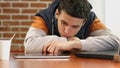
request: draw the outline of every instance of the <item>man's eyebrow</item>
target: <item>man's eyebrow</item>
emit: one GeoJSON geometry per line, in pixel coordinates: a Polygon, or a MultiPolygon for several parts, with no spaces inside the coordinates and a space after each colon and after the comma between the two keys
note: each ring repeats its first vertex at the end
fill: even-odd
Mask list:
{"type": "MultiPolygon", "coordinates": [[[[71,25],[75,27],[80,27],[80,25],[71,25]]],[[[64,20],[60,20],[62,21],[67,24],[69,24],[64,20]]]]}
{"type": "Polygon", "coordinates": [[[61,20],[65,23],[68,23],[64,20],[61,20]]]}
{"type": "Polygon", "coordinates": [[[73,26],[77,27],[81,27],[78,25],[73,25],[73,26]]]}
{"type": "Polygon", "coordinates": [[[64,20],[60,20],[66,24],[69,24],[64,20]]]}

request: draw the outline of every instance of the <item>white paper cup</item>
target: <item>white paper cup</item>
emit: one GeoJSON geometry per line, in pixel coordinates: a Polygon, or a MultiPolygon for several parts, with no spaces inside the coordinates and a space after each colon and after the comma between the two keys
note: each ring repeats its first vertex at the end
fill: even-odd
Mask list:
{"type": "Polygon", "coordinates": [[[9,60],[10,56],[10,52],[11,44],[11,40],[7,39],[6,39],[1,40],[0,38],[0,60],[9,60]]]}

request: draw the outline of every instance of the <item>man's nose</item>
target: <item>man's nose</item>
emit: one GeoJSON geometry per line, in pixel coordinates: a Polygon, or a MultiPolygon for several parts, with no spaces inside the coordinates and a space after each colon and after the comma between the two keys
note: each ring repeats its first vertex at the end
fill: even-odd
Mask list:
{"type": "Polygon", "coordinates": [[[70,33],[71,29],[70,27],[65,27],[65,34],[69,35],[68,34],[70,33]]]}

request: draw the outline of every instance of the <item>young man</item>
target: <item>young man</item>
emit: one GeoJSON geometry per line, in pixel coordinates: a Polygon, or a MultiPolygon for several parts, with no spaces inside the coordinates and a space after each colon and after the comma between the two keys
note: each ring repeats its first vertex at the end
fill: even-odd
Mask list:
{"type": "Polygon", "coordinates": [[[28,32],[27,33],[24,44],[25,46],[25,52],[28,53],[44,53],[57,54],[63,51],[70,51],[74,49],[76,49],[82,51],[91,51],[110,50],[117,50],[120,43],[120,40],[102,23],[101,22],[96,16],[94,12],[91,11],[92,7],[87,0],[55,0],[49,7],[41,12],[37,13],[34,18],[35,18],[28,32]]]}

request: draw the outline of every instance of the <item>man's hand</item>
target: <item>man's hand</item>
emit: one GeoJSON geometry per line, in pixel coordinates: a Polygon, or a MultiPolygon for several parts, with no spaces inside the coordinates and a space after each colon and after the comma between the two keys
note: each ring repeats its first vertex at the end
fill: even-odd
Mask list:
{"type": "Polygon", "coordinates": [[[65,51],[65,50],[69,51],[73,49],[74,48],[81,48],[81,44],[79,39],[75,37],[71,38],[69,38],[69,41],[61,42],[55,41],[47,43],[49,44],[44,45],[43,51],[45,55],[46,53],[47,55],[47,51],[49,54],[59,54],[60,51],[65,51]]]}
{"type": "Polygon", "coordinates": [[[70,45],[72,45],[72,42],[67,42],[69,41],[63,42],[53,41],[55,42],[51,42],[44,46],[43,51],[46,55],[47,51],[48,53],[53,54],[59,54],[60,51],[65,50],[70,50],[71,49],[70,45]]]}

